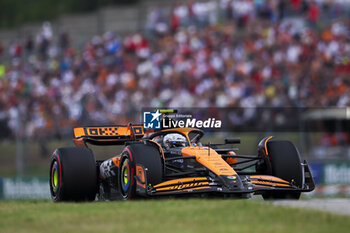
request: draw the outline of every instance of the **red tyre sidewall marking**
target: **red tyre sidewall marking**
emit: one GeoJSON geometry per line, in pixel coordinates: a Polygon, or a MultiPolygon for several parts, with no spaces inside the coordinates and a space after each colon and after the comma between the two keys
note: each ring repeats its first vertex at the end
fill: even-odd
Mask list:
{"type": "Polygon", "coordinates": [[[60,158],[58,154],[56,154],[58,161],[59,171],[60,177],[59,181],[60,179],[59,185],[61,186],[59,186],[61,189],[62,185],[62,172],[60,158]]]}
{"type": "Polygon", "coordinates": [[[130,150],[128,149],[130,148],[125,148],[124,151],[127,151],[130,156],[131,162],[133,162],[133,158],[130,150]]]}

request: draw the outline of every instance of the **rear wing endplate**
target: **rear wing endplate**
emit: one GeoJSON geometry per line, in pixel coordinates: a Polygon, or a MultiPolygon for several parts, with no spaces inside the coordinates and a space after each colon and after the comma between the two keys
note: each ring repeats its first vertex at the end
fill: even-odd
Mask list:
{"type": "Polygon", "coordinates": [[[139,140],[143,137],[144,133],[143,125],[135,125],[129,124],[126,126],[115,125],[107,126],[101,126],[93,127],[95,126],[87,127],[82,127],[74,128],[74,136],[73,140],[77,147],[87,147],[86,142],[95,145],[122,145],[128,141],[134,141],[139,140]]]}

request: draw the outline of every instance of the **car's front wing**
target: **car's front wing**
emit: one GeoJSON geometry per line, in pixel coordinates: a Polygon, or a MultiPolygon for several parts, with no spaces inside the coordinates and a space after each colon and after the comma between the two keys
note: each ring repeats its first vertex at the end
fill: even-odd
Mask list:
{"type": "MultiPolygon", "coordinates": [[[[218,182],[210,177],[196,177],[176,179],[163,182],[157,185],[153,186],[148,186],[147,190],[142,190],[142,192],[148,196],[170,195],[183,194],[214,193],[231,194],[260,194],[266,192],[277,191],[300,192],[305,192],[312,191],[314,187],[305,184],[303,188],[298,187],[288,182],[276,177],[264,175],[241,175],[239,179],[240,179],[243,185],[232,186],[228,186],[222,183],[218,182]]],[[[232,182],[236,181],[232,178],[232,182]]]]}
{"type": "MultiPolygon", "coordinates": [[[[306,161],[302,162],[303,174],[303,183],[299,187],[292,183],[277,177],[266,175],[259,175],[255,174],[249,175],[240,175],[220,177],[193,177],[174,179],[166,181],[156,185],[148,184],[145,183],[146,177],[146,173],[140,173],[142,176],[135,175],[137,185],[136,190],[139,195],[148,196],[173,195],[180,194],[212,193],[233,194],[261,194],[265,192],[283,191],[290,192],[309,192],[315,189],[315,185],[309,167],[306,161]]],[[[144,168],[141,165],[140,168],[144,168]]]]}

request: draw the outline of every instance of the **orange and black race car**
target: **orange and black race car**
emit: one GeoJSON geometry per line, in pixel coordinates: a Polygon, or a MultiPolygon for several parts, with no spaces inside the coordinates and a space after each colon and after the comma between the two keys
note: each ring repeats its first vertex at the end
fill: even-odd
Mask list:
{"type": "Polygon", "coordinates": [[[240,143],[239,139],[225,139],[225,143],[202,145],[200,140],[204,134],[201,130],[193,128],[177,128],[144,133],[144,127],[129,125],[127,126],[85,127],[74,129],[74,141],[77,147],[56,149],[52,156],[50,167],[50,189],[52,198],[55,202],[62,201],[81,201],[131,199],[142,197],[154,197],[176,195],[191,195],[203,197],[210,196],[217,196],[249,198],[253,195],[262,195],[264,199],[299,199],[301,192],[308,192],[313,190],[315,186],[307,161],[301,161],[298,151],[291,142],[273,140],[269,137],[262,140],[258,146],[256,155],[240,155],[235,153],[236,148],[227,148],[227,145],[240,143]],[[103,161],[96,161],[93,152],[87,147],[87,143],[95,145],[125,145],[121,153],[103,161]]]}

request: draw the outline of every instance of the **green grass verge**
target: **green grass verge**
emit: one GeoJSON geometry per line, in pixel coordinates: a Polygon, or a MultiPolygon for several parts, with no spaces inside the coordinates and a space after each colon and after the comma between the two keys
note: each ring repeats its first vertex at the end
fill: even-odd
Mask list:
{"type": "Polygon", "coordinates": [[[249,200],[187,199],[171,199],[169,200],[161,200],[118,202],[76,203],[66,203],[58,204],[43,201],[35,202],[31,201],[17,202],[0,202],[0,232],[78,232],[155,232],[179,232],[183,233],[190,232],[212,233],[231,232],[249,233],[254,232],[266,232],[270,233],[279,232],[287,233],[304,232],[347,232],[350,228],[350,217],[337,215],[318,211],[276,206],[266,203],[249,200]]]}

